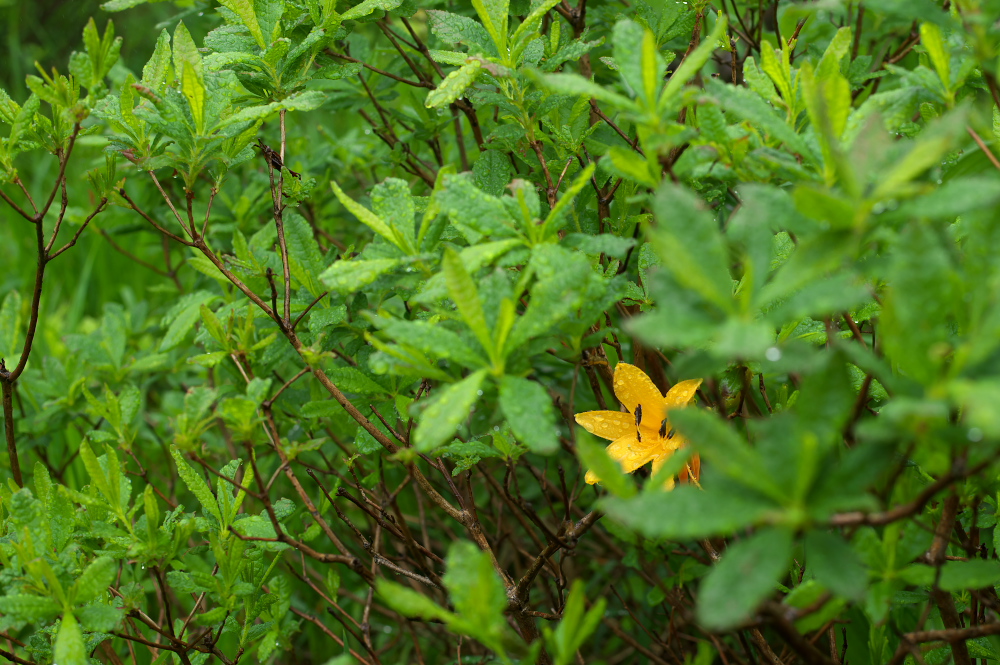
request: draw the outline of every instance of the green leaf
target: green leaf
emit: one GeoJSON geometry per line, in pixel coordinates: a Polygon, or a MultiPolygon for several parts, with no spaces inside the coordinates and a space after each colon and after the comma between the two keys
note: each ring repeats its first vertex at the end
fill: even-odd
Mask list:
{"type": "Polygon", "coordinates": [[[461,622],[456,628],[471,635],[487,646],[501,653],[504,651],[502,641],[509,629],[504,615],[508,602],[504,584],[494,569],[489,556],[472,543],[465,541],[457,541],[450,546],[446,560],[447,570],[442,580],[449,593],[451,601],[461,622]]]}
{"type": "Polygon", "coordinates": [[[696,292],[723,311],[730,311],[733,307],[733,284],[729,273],[727,251],[717,223],[696,197],[687,190],[671,183],[664,183],[657,192],[654,201],[654,210],[658,224],[651,234],[651,240],[663,260],[664,265],[672,271],[677,282],[696,292]]]}
{"type": "Polygon", "coordinates": [[[158,528],[160,524],[161,518],[160,510],[154,492],[151,485],[147,485],[143,493],[143,498],[147,529],[147,535],[150,546],[155,548],[158,541],[158,528]]]}
{"type": "Polygon", "coordinates": [[[812,149],[786,120],[777,113],[773,106],[749,89],[739,86],[729,85],[715,79],[709,79],[706,83],[706,89],[711,92],[726,111],[738,118],[749,122],[754,129],[787,146],[789,150],[815,161],[812,149]]]}
{"type": "Polygon", "coordinates": [[[331,180],[331,186],[336,196],[343,206],[363,223],[379,235],[405,253],[408,249],[391,227],[378,216],[346,195],[334,180],[331,180]]]}
{"type": "Polygon", "coordinates": [[[635,484],[631,477],[623,473],[621,465],[607,453],[606,446],[602,445],[588,433],[580,428],[576,430],[576,443],[577,453],[584,468],[597,476],[601,485],[607,489],[614,496],[625,499],[632,497],[636,494],[635,484]]]}
{"type": "Polygon", "coordinates": [[[85,440],[80,444],[79,453],[81,459],[82,459],[93,484],[96,485],[101,495],[109,504],[113,506],[117,505],[117,493],[115,493],[97,457],[92,450],[88,442],[85,440]]]}
{"type": "Polygon", "coordinates": [[[947,93],[951,95],[950,55],[946,49],[942,33],[940,27],[932,23],[922,23],[920,27],[920,43],[927,51],[929,57],[947,93]]]}
{"type": "Polygon", "coordinates": [[[961,591],[967,589],[976,589],[991,588],[1000,582],[1000,562],[992,560],[973,560],[966,561],[946,561],[942,567],[938,584],[944,591],[961,591]]]}
{"type": "MultiPolygon", "coordinates": [[[[462,43],[470,46],[470,53],[476,53],[485,51],[487,55],[497,55],[498,53],[489,34],[480,23],[471,18],[462,15],[434,9],[427,9],[426,13],[428,17],[431,31],[444,42],[452,44],[462,43]]],[[[465,62],[468,54],[460,53],[460,62],[451,62],[435,57],[437,61],[447,64],[459,65],[465,62]]],[[[441,53],[432,51],[435,56],[441,53]]]]}
{"type": "Polygon", "coordinates": [[[389,226],[402,245],[405,252],[409,254],[416,253],[415,223],[416,207],[407,182],[396,178],[388,178],[373,188],[371,198],[374,213],[389,226]]]}
{"type": "Polygon", "coordinates": [[[70,595],[76,603],[88,603],[104,593],[114,580],[118,565],[112,558],[107,556],[103,556],[95,559],[90,563],[73,585],[70,595]]]}
{"type": "Polygon", "coordinates": [[[719,419],[717,415],[707,410],[689,408],[672,410],[669,415],[672,423],[699,452],[714,465],[717,470],[737,482],[777,501],[785,500],[787,488],[780,487],[769,474],[761,458],[761,453],[750,445],[726,423],[719,419]]]}
{"type": "Polygon", "coordinates": [[[326,372],[330,379],[343,391],[361,395],[383,395],[387,393],[387,389],[377,383],[358,368],[351,366],[330,369],[326,372]]]}
{"type": "Polygon", "coordinates": [[[611,518],[650,538],[665,538],[683,540],[728,535],[747,527],[763,523],[778,512],[777,504],[756,492],[752,492],[738,486],[716,486],[704,491],[692,485],[682,485],[669,492],[653,491],[644,493],[631,499],[611,497],[602,500],[601,506],[611,518]]]}
{"type": "Polygon", "coordinates": [[[336,262],[319,275],[320,280],[334,293],[352,293],[370,284],[383,275],[402,264],[400,259],[373,259],[371,260],[340,260],[336,262]]]}
{"type": "Polygon", "coordinates": [[[721,560],[704,579],[698,592],[697,615],[701,623],[710,630],[727,630],[747,619],[761,602],[776,590],[776,586],[786,571],[792,551],[792,533],[786,529],[766,528],[751,536],[730,546],[723,555],[721,560]]]}
{"type": "Polygon", "coordinates": [[[124,615],[123,609],[106,605],[98,604],[91,604],[76,611],[83,629],[92,632],[97,632],[108,633],[116,629],[119,625],[124,615]]]}
{"type": "Polygon", "coordinates": [[[217,501],[205,479],[192,468],[184,458],[181,452],[176,446],[171,446],[171,453],[175,461],[179,475],[185,484],[208,514],[216,518],[219,523],[223,523],[222,517],[217,501]]]}
{"type": "Polygon", "coordinates": [[[452,103],[464,95],[466,90],[474,83],[481,71],[481,64],[479,60],[472,59],[464,63],[460,69],[450,72],[444,80],[433,90],[428,93],[425,103],[426,108],[440,108],[452,103]]]}
{"type": "Polygon", "coordinates": [[[451,613],[435,603],[424,594],[394,582],[389,581],[383,578],[378,580],[376,588],[379,595],[391,609],[408,618],[435,620],[445,620],[451,617],[451,613]]]}
{"type": "Polygon", "coordinates": [[[485,316],[477,287],[471,276],[467,271],[459,255],[453,249],[447,248],[444,254],[442,263],[445,280],[450,296],[456,305],[462,318],[479,341],[483,349],[491,359],[495,357],[496,351],[493,340],[486,322],[485,316]]]}
{"type": "Polygon", "coordinates": [[[20,594],[13,594],[0,597],[0,612],[15,620],[35,623],[49,620],[58,614],[62,608],[51,598],[20,594]]]}
{"type": "Polygon", "coordinates": [[[169,326],[160,341],[159,348],[160,352],[169,350],[181,344],[201,317],[201,306],[210,304],[218,297],[207,291],[199,291],[183,296],[180,300],[163,318],[160,326],[169,326]]]}
{"type": "Polygon", "coordinates": [[[87,665],[88,661],[87,653],[82,634],[76,619],[72,613],[67,612],[60,623],[53,650],[53,660],[60,665],[87,665]]]}
{"type": "Polygon", "coordinates": [[[185,24],[181,21],[175,30],[173,42],[173,59],[175,72],[180,78],[181,90],[188,102],[195,121],[195,128],[199,134],[205,134],[205,112],[207,93],[203,72],[202,57],[185,24]]]}
{"type": "Polygon", "coordinates": [[[495,46],[503,59],[507,54],[508,0],[472,0],[473,5],[483,25],[492,38],[495,46]]]}
{"type": "Polygon", "coordinates": [[[617,174],[649,188],[654,189],[659,185],[661,178],[650,167],[649,162],[635,151],[617,146],[612,146],[608,151],[607,156],[612,166],[611,171],[617,172],[617,174]]]}
{"type": "Polygon", "coordinates": [[[420,452],[430,452],[450,439],[463,421],[469,418],[472,408],[479,398],[481,385],[487,374],[487,370],[479,370],[460,381],[438,390],[419,418],[419,425],[414,436],[414,445],[420,452]]]}
{"type": "Polygon", "coordinates": [[[362,2],[348,10],[340,17],[344,20],[353,20],[367,16],[377,10],[390,11],[398,7],[402,4],[402,0],[364,0],[362,2]]]}
{"type": "Polygon", "coordinates": [[[250,0],[218,0],[220,4],[235,13],[239,17],[262,50],[268,48],[268,42],[265,38],[257,19],[253,4],[250,0]]]}
{"type": "Polygon", "coordinates": [[[411,321],[396,319],[377,319],[376,324],[399,344],[415,349],[436,359],[454,361],[467,368],[478,369],[488,364],[486,360],[474,350],[457,334],[441,325],[419,320],[411,321]]]}
{"type": "Polygon", "coordinates": [[[498,197],[502,195],[513,173],[513,168],[508,157],[500,150],[483,150],[473,166],[473,171],[477,187],[494,197],[498,197]]]}
{"type": "Polygon", "coordinates": [[[639,107],[630,99],[613,91],[607,87],[601,85],[574,73],[557,73],[555,74],[546,74],[539,77],[541,85],[553,92],[587,98],[591,98],[621,110],[639,111],[639,107]]]}
{"type": "Polygon", "coordinates": [[[522,378],[507,375],[501,380],[499,395],[501,408],[515,436],[534,452],[541,454],[553,454],[559,447],[559,438],[556,423],[556,414],[550,397],[539,383],[522,378]]]}
{"type": "Polygon", "coordinates": [[[151,89],[158,92],[162,90],[168,79],[171,59],[171,49],[169,33],[165,29],[160,32],[152,55],[143,69],[141,83],[151,89]]]}
{"type": "Polygon", "coordinates": [[[809,532],[805,539],[806,563],[807,568],[817,581],[833,593],[849,599],[861,601],[867,589],[868,573],[858,555],[839,535],[818,530],[809,532]]]}
{"type": "Polygon", "coordinates": [[[569,665],[575,661],[577,652],[596,629],[604,615],[607,605],[606,598],[599,598],[590,609],[586,610],[583,580],[578,579],[573,582],[558,625],[554,631],[543,626],[545,638],[552,654],[554,665],[569,665]]]}
{"type": "Polygon", "coordinates": [[[719,12],[712,32],[702,40],[698,47],[688,55],[673,73],[664,88],[660,97],[659,106],[661,110],[669,106],[680,92],[684,85],[697,74],[712,56],[718,48],[719,41],[726,33],[728,18],[726,14],[719,12]]]}
{"type": "Polygon", "coordinates": [[[512,59],[515,64],[519,64],[520,57],[528,43],[537,32],[537,28],[541,23],[545,15],[561,1],[559,0],[542,0],[539,4],[533,8],[531,12],[518,27],[511,36],[512,52],[512,59]]]}

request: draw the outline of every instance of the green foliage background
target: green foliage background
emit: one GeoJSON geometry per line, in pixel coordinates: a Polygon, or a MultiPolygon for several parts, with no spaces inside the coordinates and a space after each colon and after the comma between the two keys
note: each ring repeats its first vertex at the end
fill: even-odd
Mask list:
{"type": "Polygon", "coordinates": [[[0,492],[0,656],[17,663],[455,662],[556,663],[965,663],[1000,659],[997,444],[1000,439],[1000,182],[997,0],[821,2],[533,0],[300,0],[112,0],[102,6],[7,2],[0,145],[0,349],[7,478],[0,492]],[[704,378],[695,407],[669,413],[669,429],[691,442],[657,474],[623,475],[599,443],[573,423],[576,412],[617,408],[613,371],[620,361],[640,366],[663,393],[678,380],[704,378]],[[701,482],[662,490],[695,453],[703,462],[701,482]],[[586,469],[598,470],[602,485],[584,484],[586,469]]]}

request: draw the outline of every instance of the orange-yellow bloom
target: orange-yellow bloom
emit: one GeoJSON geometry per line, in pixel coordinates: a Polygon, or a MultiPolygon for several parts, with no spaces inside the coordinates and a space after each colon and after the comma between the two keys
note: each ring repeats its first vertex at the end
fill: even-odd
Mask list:
{"type": "MultiPolygon", "coordinates": [[[[631,473],[651,461],[654,476],[671,455],[686,444],[686,440],[674,431],[667,416],[668,409],[686,407],[692,400],[703,379],[684,380],[674,385],[664,397],[643,371],[632,364],[618,363],[614,375],[614,393],[629,412],[611,411],[593,411],[576,414],[576,422],[592,434],[612,441],[607,450],[608,454],[620,463],[625,473],[631,473]]],[[[691,479],[697,483],[700,473],[700,460],[695,454],[678,476],[681,482],[691,479]]],[[[586,483],[593,484],[600,480],[591,470],[586,473],[586,483]]],[[[673,487],[675,479],[671,478],[665,483],[668,489],[673,487]]]]}

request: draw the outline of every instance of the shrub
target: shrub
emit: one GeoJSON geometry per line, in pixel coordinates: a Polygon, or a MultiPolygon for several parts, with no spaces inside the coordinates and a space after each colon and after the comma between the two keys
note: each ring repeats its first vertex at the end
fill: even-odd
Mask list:
{"type": "MultiPolygon", "coordinates": [[[[180,1],[143,66],[120,63],[121,38],[90,20],[64,71],[40,66],[23,91],[0,94],[4,280],[0,316],[0,373],[9,480],[0,493],[0,635],[5,659],[20,663],[310,662],[407,663],[934,663],[1000,659],[997,543],[1000,370],[1000,189],[997,1],[833,3],[473,0],[472,5],[426,1],[219,0],[219,6],[180,1]]],[[[143,17],[143,0],[110,0],[103,9],[143,17]]]]}

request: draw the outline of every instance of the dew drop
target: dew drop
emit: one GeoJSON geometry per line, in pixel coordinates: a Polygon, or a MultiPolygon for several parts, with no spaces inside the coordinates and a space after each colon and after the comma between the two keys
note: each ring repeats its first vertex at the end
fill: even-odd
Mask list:
{"type": "Polygon", "coordinates": [[[980,428],[975,427],[968,429],[967,436],[968,440],[972,442],[977,442],[983,440],[983,432],[980,428]]]}
{"type": "Polygon", "coordinates": [[[775,362],[781,359],[782,355],[781,350],[776,347],[769,347],[765,352],[765,357],[770,361],[775,362]]]}
{"type": "Polygon", "coordinates": [[[481,390],[477,390],[477,394],[478,396],[482,396],[484,393],[484,391],[480,389],[481,390]]]}

